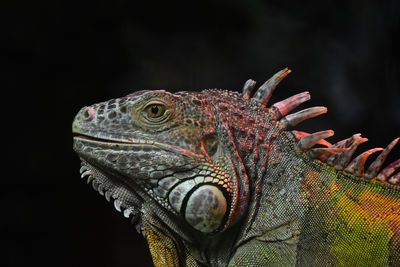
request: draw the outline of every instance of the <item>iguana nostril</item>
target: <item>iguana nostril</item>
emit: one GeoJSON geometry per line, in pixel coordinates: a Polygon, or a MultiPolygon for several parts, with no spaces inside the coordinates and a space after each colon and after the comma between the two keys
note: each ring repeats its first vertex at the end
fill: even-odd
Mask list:
{"type": "Polygon", "coordinates": [[[85,107],[81,114],[81,118],[85,121],[91,121],[94,117],[94,109],[91,107],[85,107]]]}

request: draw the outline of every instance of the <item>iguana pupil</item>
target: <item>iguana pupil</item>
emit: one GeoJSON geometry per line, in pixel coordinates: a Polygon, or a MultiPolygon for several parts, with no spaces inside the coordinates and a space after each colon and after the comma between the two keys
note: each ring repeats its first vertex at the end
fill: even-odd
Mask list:
{"type": "Polygon", "coordinates": [[[150,116],[155,118],[159,117],[164,114],[163,113],[164,108],[160,105],[152,105],[150,109],[148,110],[150,110],[149,115],[150,113],[150,116]]]}

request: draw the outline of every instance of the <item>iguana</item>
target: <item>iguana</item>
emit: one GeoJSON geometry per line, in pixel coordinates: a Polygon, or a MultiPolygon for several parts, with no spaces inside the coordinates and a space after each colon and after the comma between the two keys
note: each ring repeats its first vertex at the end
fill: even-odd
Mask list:
{"type": "Polygon", "coordinates": [[[81,176],[109,201],[113,201],[115,208],[132,221],[147,241],[155,266],[400,266],[400,172],[395,172],[400,166],[400,159],[381,170],[384,160],[400,138],[395,139],[385,149],[377,148],[369,150],[352,159],[357,146],[368,140],[357,134],[332,145],[324,139],[335,134],[331,129],[310,134],[294,130],[295,125],[305,120],[327,112],[326,107],[312,107],[290,114],[293,109],[310,99],[309,91],[300,93],[267,107],[267,103],[277,85],[291,71],[287,68],[274,75],[253,93],[256,82],[250,79],[245,83],[242,93],[216,89],[199,92],[186,92],[170,93],[163,90],[151,90],[139,91],[123,97],[85,107],[78,112],[73,123],[74,149],[82,160],[81,176]],[[367,157],[377,151],[382,151],[368,168],[364,168],[367,157]]]}

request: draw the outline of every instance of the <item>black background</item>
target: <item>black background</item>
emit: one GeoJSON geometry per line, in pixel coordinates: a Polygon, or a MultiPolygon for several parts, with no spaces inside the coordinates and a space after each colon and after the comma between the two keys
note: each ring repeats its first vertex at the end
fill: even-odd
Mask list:
{"type": "MultiPolygon", "coordinates": [[[[2,53],[5,61],[3,96],[2,153],[5,158],[1,181],[1,266],[149,266],[151,262],[144,240],[124,218],[101,196],[79,178],[79,160],[72,150],[71,124],[75,113],[83,106],[121,96],[138,89],[197,90],[212,88],[239,90],[247,79],[251,78],[261,83],[283,68],[289,66],[293,71],[278,88],[270,103],[306,90],[311,92],[312,100],[302,107],[323,105],[329,108],[328,114],[304,123],[300,128],[311,132],[332,128],[337,134],[329,140],[334,142],[359,132],[370,139],[359,151],[385,145],[400,134],[400,90],[399,51],[399,1],[296,1],[195,1],[188,3],[116,0],[112,1],[16,1],[3,10],[2,53]]],[[[390,162],[400,157],[398,146],[389,158],[390,162]]]]}

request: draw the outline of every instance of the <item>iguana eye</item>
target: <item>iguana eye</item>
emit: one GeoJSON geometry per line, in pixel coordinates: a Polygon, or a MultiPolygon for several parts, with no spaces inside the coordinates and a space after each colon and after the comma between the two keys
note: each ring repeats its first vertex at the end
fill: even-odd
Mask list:
{"type": "Polygon", "coordinates": [[[160,130],[162,126],[163,126],[173,117],[174,111],[174,104],[169,101],[162,100],[156,99],[151,99],[142,104],[138,103],[137,107],[133,107],[132,113],[132,117],[134,121],[140,122],[141,126],[146,127],[154,127],[151,129],[156,129],[160,130]]]}
{"type": "Polygon", "coordinates": [[[165,114],[165,106],[161,104],[155,103],[156,104],[151,104],[146,107],[146,109],[147,113],[150,118],[158,118],[165,114]]]}

